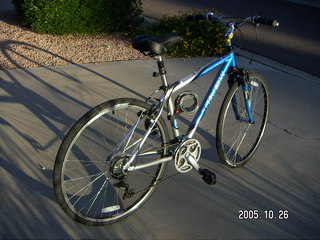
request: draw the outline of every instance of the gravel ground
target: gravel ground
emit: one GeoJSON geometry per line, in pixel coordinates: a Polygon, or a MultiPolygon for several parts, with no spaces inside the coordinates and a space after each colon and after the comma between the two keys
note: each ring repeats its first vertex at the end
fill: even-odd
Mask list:
{"type": "Polygon", "coordinates": [[[146,57],[137,50],[130,48],[130,42],[119,34],[103,34],[84,36],[70,35],[72,36],[55,36],[47,34],[38,34],[27,29],[19,25],[12,11],[5,13],[1,13],[0,22],[0,69],[7,69],[26,68],[44,66],[53,66],[73,64],[91,63],[113,61],[140,59],[146,59],[146,57]]]}

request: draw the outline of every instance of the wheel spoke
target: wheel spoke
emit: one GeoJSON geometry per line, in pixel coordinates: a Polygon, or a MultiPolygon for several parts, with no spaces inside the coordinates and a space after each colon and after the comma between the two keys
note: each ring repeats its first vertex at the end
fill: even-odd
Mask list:
{"type": "MultiPolygon", "coordinates": [[[[166,162],[133,171],[127,174],[122,169],[134,150],[141,142],[147,130],[148,123],[146,123],[147,115],[141,114],[149,111],[150,106],[146,103],[139,100],[125,99],[120,99],[107,102],[91,110],[73,126],[65,138],[59,151],[55,166],[54,173],[54,185],[57,199],[67,214],[79,221],[84,223],[99,224],[117,221],[127,216],[140,207],[149,197],[155,189],[154,182],[159,180],[164,173],[166,162]]],[[[140,164],[145,165],[152,161],[155,161],[165,156],[166,150],[164,146],[168,141],[167,129],[160,118],[145,141],[132,165],[140,164]]]]}
{"type": "Polygon", "coordinates": [[[254,84],[249,84],[249,104],[251,113],[255,122],[251,125],[248,121],[249,119],[244,100],[243,88],[239,83],[235,82],[228,92],[226,96],[218,118],[217,135],[217,147],[219,156],[222,162],[231,167],[237,167],[241,166],[249,160],[257,148],[263,135],[267,120],[269,109],[268,102],[268,93],[265,81],[259,76],[254,74],[253,78],[254,84]],[[236,119],[235,116],[239,116],[236,119]]]}

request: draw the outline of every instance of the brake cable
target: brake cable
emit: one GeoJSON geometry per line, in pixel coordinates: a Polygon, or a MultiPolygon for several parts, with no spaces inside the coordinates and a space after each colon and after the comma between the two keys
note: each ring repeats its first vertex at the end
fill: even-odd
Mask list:
{"type": "Polygon", "coordinates": [[[251,65],[256,52],[258,40],[258,29],[257,31],[258,25],[255,25],[255,40],[254,49],[253,49],[249,64],[251,65]]]}

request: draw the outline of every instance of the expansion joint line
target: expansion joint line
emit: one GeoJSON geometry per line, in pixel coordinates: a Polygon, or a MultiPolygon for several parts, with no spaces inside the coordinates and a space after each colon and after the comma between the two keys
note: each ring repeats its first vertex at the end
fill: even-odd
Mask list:
{"type": "Polygon", "coordinates": [[[273,123],[272,121],[268,120],[268,123],[273,126],[285,132],[286,134],[296,137],[300,139],[306,140],[319,141],[320,143],[320,137],[307,137],[299,135],[287,129],[277,125],[278,124],[273,123]]]}

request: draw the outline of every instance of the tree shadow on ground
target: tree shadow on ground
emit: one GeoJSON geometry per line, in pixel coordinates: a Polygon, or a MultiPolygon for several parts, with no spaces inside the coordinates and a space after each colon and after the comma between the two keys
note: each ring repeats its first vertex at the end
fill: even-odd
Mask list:
{"type": "MultiPolygon", "coordinates": [[[[157,238],[155,214],[164,214],[161,223],[168,227],[172,224],[188,222],[188,226],[173,225],[178,236],[195,238],[193,226],[203,227],[202,232],[222,232],[229,228],[220,224],[228,221],[233,231],[239,230],[239,236],[258,236],[267,238],[278,237],[287,238],[315,236],[319,231],[319,208],[311,203],[319,203],[319,195],[305,183],[297,184],[294,178],[283,177],[265,162],[255,162],[247,168],[232,171],[223,167],[218,161],[214,146],[215,137],[203,128],[198,128],[200,136],[210,142],[210,146],[204,153],[205,166],[213,163],[218,173],[218,185],[209,189],[198,176],[186,175],[174,180],[165,191],[165,195],[155,196],[145,208],[123,222],[104,228],[94,228],[76,224],[62,213],[55,203],[51,180],[53,161],[59,145],[69,127],[78,119],[78,114],[67,111],[66,104],[80,115],[92,107],[77,98],[70,90],[66,90],[46,80],[45,76],[31,69],[22,69],[20,65],[11,58],[11,54],[17,54],[24,58],[28,57],[14,50],[13,45],[18,44],[40,51],[59,58],[60,56],[27,43],[11,40],[2,43],[1,53],[9,59],[20,70],[5,70],[0,72],[0,98],[1,106],[0,129],[0,171],[2,178],[0,185],[2,190],[0,210],[3,214],[0,231],[4,238],[109,238],[143,238],[147,237],[157,238]],[[266,210],[272,210],[276,213],[280,209],[289,209],[290,220],[239,220],[238,213],[239,209],[252,210],[256,208],[262,213],[266,210]],[[155,223],[151,224],[147,219],[152,219],[155,223]],[[167,217],[171,214],[175,215],[172,219],[167,217]],[[184,199],[192,199],[192,203],[184,199]],[[312,194],[315,199],[309,199],[312,194]],[[38,86],[41,91],[33,87],[38,86]]],[[[144,95],[84,65],[79,65],[65,59],[76,68],[113,85],[138,98],[144,98],[144,95]]],[[[82,88],[80,79],[66,72],[50,67],[42,66],[44,70],[64,79],[77,88],[82,88]]],[[[181,117],[182,123],[187,124],[187,120],[181,117]]],[[[94,93],[104,96],[100,91],[94,93]]]]}

